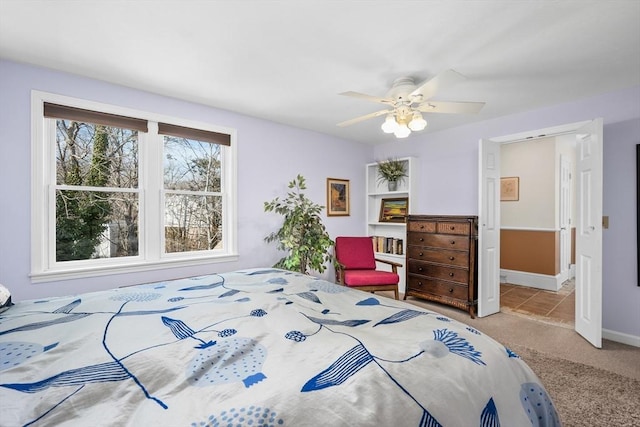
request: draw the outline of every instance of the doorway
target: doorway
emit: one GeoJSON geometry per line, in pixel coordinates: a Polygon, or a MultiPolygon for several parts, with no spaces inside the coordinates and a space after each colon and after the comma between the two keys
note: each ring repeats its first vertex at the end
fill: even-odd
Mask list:
{"type": "Polygon", "coordinates": [[[575,313],[575,290],[572,275],[575,270],[572,266],[572,228],[577,221],[572,216],[575,212],[574,168],[576,153],[575,134],[548,136],[539,134],[537,137],[507,142],[500,144],[501,187],[505,184],[516,185],[516,194],[500,195],[500,310],[506,312],[567,327],[573,329],[575,313]]]}
{"type": "Polygon", "coordinates": [[[576,157],[576,261],[575,330],[596,347],[601,347],[602,343],[602,192],[602,119],[598,118],[591,121],[570,124],[480,141],[479,158],[479,260],[478,316],[482,317],[498,312],[500,308],[500,180],[501,175],[500,158],[500,145],[504,143],[530,139],[539,136],[573,135],[577,146],[576,157]]]}

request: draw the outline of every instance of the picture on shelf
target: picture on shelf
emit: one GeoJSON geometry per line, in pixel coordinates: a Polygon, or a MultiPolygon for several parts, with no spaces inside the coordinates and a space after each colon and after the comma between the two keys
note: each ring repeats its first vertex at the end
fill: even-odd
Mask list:
{"type": "Polygon", "coordinates": [[[407,196],[403,198],[394,198],[382,199],[381,203],[379,219],[380,222],[398,222],[405,223],[408,213],[408,206],[409,200],[407,196]]]}

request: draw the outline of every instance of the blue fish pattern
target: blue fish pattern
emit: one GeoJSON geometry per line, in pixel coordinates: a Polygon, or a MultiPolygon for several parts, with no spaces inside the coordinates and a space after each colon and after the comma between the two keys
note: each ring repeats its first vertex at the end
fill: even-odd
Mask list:
{"type": "Polygon", "coordinates": [[[262,366],[267,356],[266,348],[253,339],[237,337],[220,341],[215,345],[198,352],[187,365],[187,378],[190,384],[202,387],[212,385],[226,384],[232,382],[242,382],[247,388],[267,378],[261,371],[262,366]]]}
{"type": "Polygon", "coordinates": [[[521,389],[520,396],[522,407],[530,421],[532,426],[559,425],[560,421],[556,410],[551,399],[544,388],[540,384],[534,383],[523,383],[521,389]]]}
{"type": "Polygon", "coordinates": [[[0,371],[2,371],[19,365],[28,360],[54,348],[59,344],[57,342],[44,346],[40,344],[31,342],[19,342],[9,341],[7,342],[0,342],[0,371]]]}

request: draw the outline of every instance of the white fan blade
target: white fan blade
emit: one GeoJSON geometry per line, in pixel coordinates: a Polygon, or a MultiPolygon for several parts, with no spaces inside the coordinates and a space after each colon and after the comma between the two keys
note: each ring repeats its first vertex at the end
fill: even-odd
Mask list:
{"type": "Polygon", "coordinates": [[[445,87],[450,86],[465,79],[465,77],[452,69],[449,69],[437,75],[424,83],[416,89],[410,94],[410,98],[422,95],[422,101],[426,101],[435,95],[440,90],[445,87]]]}
{"type": "Polygon", "coordinates": [[[363,99],[368,101],[385,104],[388,105],[393,105],[394,101],[389,99],[382,98],[370,95],[360,93],[351,91],[347,91],[347,92],[340,93],[340,95],[363,99]]]}
{"type": "Polygon", "coordinates": [[[341,127],[345,127],[366,120],[393,112],[393,110],[382,110],[380,111],[379,111],[362,116],[342,122],[337,124],[337,126],[341,127]]]}
{"type": "Polygon", "coordinates": [[[484,102],[462,102],[440,101],[428,101],[416,107],[418,111],[429,113],[451,113],[470,114],[477,113],[482,109],[485,104],[484,102]]]}

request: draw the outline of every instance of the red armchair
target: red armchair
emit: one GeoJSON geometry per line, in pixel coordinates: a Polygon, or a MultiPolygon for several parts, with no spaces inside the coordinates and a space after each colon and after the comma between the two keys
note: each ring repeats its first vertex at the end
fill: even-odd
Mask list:
{"type": "Polygon", "coordinates": [[[339,284],[368,292],[383,291],[394,291],[395,300],[399,299],[398,283],[400,279],[396,269],[403,264],[376,258],[375,259],[371,237],[342,237],[335,238],[335,255],[337,263],[336,270],[336,279],[339,284]],[[391,271],[376,270],[376,261],[387,264],[391,267],[391,271]]]}

